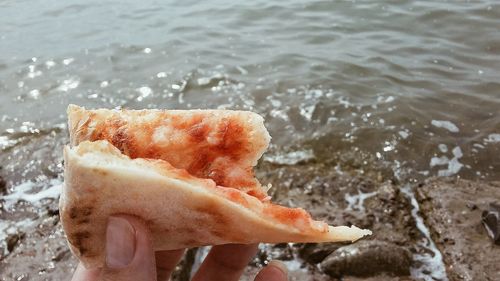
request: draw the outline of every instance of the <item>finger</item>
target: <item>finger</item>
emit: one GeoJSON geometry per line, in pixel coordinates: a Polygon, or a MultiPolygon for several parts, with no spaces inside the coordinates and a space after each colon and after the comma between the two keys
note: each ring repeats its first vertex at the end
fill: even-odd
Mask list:
{"type": "Polygon", "coordinates": [[[149,281],[156,281],[156,272],[155,255],[153,249],[149,230],[145,224],[140,219],[130,216],[117,216],[108,218],[108,225],[106,235],[106,265],[103,269],[103,280],[113,280],[134,281],[138,280],[149,281]]]}
{"type": "Polygon", "coordinates": [[[287,281],[288,279],[288,271],[286,267],[282,262],[273,260],[264,268],[258,273],[255,279],[255,281],[287,281]]]}
{"type": "Polygon", "coordinates": [[[244,269],[252,258],[257,252],[257,244],[246,245],[236,244],[229,244],[225,245],[214,246],[202,264],[192,281],[235,281],[239,279],[244,269]]]}
{"type": "Polygon", "coordinates": [[[97,281],[100,273],[100,269],[94,269],[90,270],[86,269],[85,268],[80,262],[77,267],[75,271],[71,280],[72,281],[97,281]]]}
{"type": "Polygon", "coordinates": [[[176,266],[179,261],[184,253],[184,248],[179,250],[165,251],[159,251],[155,253],[156,264],[157,280],[160,281],[165,281],[169,280],[170,276],[175,269],[176,266]]]}

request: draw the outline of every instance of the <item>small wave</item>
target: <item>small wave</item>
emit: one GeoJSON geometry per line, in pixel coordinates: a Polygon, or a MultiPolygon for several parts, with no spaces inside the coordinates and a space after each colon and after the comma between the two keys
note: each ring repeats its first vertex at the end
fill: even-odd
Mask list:
{"type": "Polygon", "coordinates": [[[434,126],[438,128],[443,128],[451,132],[455,133],[459,132],[459,128],[453,123],[449,121],[436,120],[432,120],[431,123],[434,126]]]}
{"type": "Polygon", "coordinates": [[[496,133],[488,135],[488,137],[484,139],[484,142],[487,143],[499,143],[500,141],[500,134],[496,133]]]}
{"type": "Polygon", "coordinates": [[[364,192],[358,191],[358,194],[351,195],[347,193],[346,193],[344,198],[348,205],[346,209],[346,211],[358,211],[363,213],[365,212],[364,203],[365,200],[376,195],[379,192],[362,193],[364,192]]]}
{"type": "Polygon", "coordinates": [[[284,165],[295,165],[301,163],[307,162],[312,160],[315,158],[314,153],[312,150],[301,150],[297,151],[294,151],[283,154],[271,155],[264,156],[264,160],[268,162],[273,164],[284,165]]]}
{"type": "Polygon", "coordinates": [[[13,192],[4,196],[0,199],[3,201],[3,206],[7,209],[14,207],[14,205],[20,201],[28,202],[33,205],[37,206],[41,205],[41,199],[58,199],[61,192],[62,186],[62,181],[59,179],[52,179],[45,185],[46,187],[37,192],[33,192],[40,184],[29,181],[25,182],[13,187],[13,192]]]}
{"type": "Polygon", "coordinates": [[[448,281],[448,280],[441,252],[439,251],[431,237],[430,232],[423,219],[419,214],[420,208],[413,191],[409,185],[407,185],[400,190],[407,196],[413,208],[411,213],[416,223],[418,229],[425,238],[418,243],[418,246],[427,250],[430,250],[431,254],[426,251],[418,252],[414,254],[414,260],[421,262],[420,266],[411,268],[411,275],[419,280],[432,281],[438,280],[443,281],[448,281]]]}

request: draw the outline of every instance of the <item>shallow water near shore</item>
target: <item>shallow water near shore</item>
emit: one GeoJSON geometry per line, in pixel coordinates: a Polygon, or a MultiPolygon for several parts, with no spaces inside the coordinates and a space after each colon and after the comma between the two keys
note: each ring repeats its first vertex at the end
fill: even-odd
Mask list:
{"type": "MultiPolygon", "coordinates": [[[[255,111],[263,115],[272,138],[272,145],[263,158],[264,165],[321,167],[335,174],[350,172],[381,182],[390,181],[399,186],[410,185],[430,177],[457,177],[477,181],[500,180],[500,43],[498,36],[500,24],[500,5],[495,1],[454,2],[438,3],[431,1],[406,2],[382,1],[254,1],[247,3],[234,3],[230,1],[166,3],[151,1],[125,3],[92,1],[52,1],[36,4],[25,1],[1,1],[0,6],[0,173],[7,186],[0,190],[3,197],[0,230],[0,258],[9,254],[7,238],[20,229],[25,233],[52,211],[62,177],[62,147],[67,141],[65,109],[70,102],[92,108],[164,108],[168,109],[221,108],[255,111]]],[[[371,191],[345,195],[348,211],[365,211],[362,202],[377,191],[371,191]]]]}

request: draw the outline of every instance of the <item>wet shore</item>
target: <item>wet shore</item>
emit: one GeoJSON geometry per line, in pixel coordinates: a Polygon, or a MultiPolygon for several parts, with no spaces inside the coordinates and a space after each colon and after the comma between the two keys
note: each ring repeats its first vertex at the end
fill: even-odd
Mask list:
{"type": "MultiPolygon", "coordinates": [[[[500,198],[500,183],[471,181],[449,178],[432,178],[411,186],[398,184],[394,179],[386,179],[377,174],[361,175],[355,170],[331,169],[313,161],[289,165],[271,163],[264,161],[259,165],[258,176],[262,183],[271,183],[273,187],[270,192],[276,202],[293,207],[303,207],[311,212],[314,218],[324,220],[335,225],[352,224],[373,230],[372,236],[351,245],[334,243],[316,244],[295,244],[261,245],[259,253],[246,271],[243,280],[252,280],[258,269],[274,258],[284,261],[290,270],[291,280],[427,280],[431,277],[437,280],[497,280],[500,269],[496,258],[500,253],[500,247],[492,241],[482,223],[481,213],[488,210],[489,204],[500,198]]],[[[17,229],[4,238],[0,267],[3,280],[67,280],[77,262],[67,247],[58,217],[57,198],[43,199],[37,214],[27,221],[23,215],[17,229]],[[30,224],[23,228],[22,224],[30,224]]],[[[190,250],[176,272],[174,280],[187,281],[193,267],[207,250],[203,248],[190,250]]],[[[31,202],[12,202],[18,213],[31,202]]],[[[9,216],[2,210],[2,217],[9,216]]]]}

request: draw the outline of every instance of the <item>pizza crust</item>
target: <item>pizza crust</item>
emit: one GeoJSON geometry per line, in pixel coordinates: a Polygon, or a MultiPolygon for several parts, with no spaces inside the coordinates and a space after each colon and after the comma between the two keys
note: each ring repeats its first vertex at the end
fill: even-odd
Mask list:
{"type": "Polygon", "coordinates": [[[195,178],[161,160],[130,159],[106,141],[95,142],[84,142],[74,148],[66,147],[64,152],[65,166],[65,186],[60,201],[61,220],[72,250],[87,268],[101,267],[105,261],[105,234],[108,216],[118,214],[131,214],[142,218],[151,229],[154,250],[167,250],[232,243],[244,243],[321,242],[354,241],[372,232],[354,227],[331,227],[321,222],[305,221],[298,225],[286,224],[263,213],[267,204],[238,190],[248,203],[242,204],[217,191],[217,187],[213,181],[195,178]],[[172,167],[165,170],[165,165],[172,167]]]}
{"type": "Polygon", "coordinates": [[[270,139],[261,117],[255,113],[239,111],[199,110],[192,111],[128,110],[89,110],[71,105],[68,109],[71,145],[64,148],[65,172],[65,182],[60,201],[61,220],[71,249],[87,268],[102,267],[105,262],[105,232],[109,216],[120,214],[136,215],[147,222],[152,234],[153,246],[156,251],[233,243],[332,242],[356,240],[372,232],[352,226],[328,226],[325,222],[315,221],[304,209],[284,207],[270,203],[268,195],[253,175],[253,168],[268,146],[270,139]],[[200,166],[198,161],[209,161],[200,166]]]}

